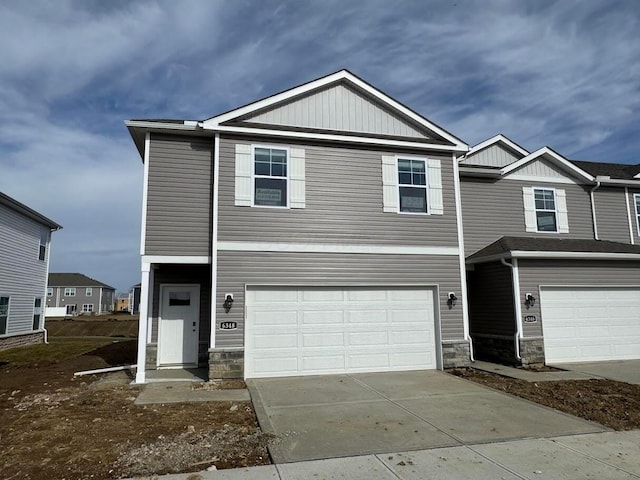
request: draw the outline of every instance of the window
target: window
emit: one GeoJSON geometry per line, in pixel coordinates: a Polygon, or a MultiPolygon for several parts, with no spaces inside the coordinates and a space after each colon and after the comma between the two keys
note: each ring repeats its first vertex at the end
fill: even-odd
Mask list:
{"type": "Polygon", "coordinates": [[[558,232],[556,217],[556,206],[554,189],[534,189],[534,196],[537,227],[537,231],[542,232],[558,232]]]}
{"type": "Polygon", "coordinates": [[[91,313],[94,311],[93,304],[83,304],[82,311],[84,313],[91,313]]]}
{"type": "Polygon", "coordinates": [[[287,207],[287,150],[272,148],[256,147],[254,150],[254,205],[260,206],[283,207],[287,207]]]}
{"type": "Polygon", "coordinates": [[[89,288],[86,288],[85,292],[85,296],[90,297],[92,296],[92,288],[88,287],[89,288]]]}
{"type": "Polygon", "coordinates": [[[76,296],[76,288],[74,287],[65,287],[64,292],[64,296],[67,297],[72,297],[76,296]]]}
{"type": "Polygon", "coordinates": [[[50,232],[47,230],[42,230],[41,232],[39,250],[39,260],[44,261],[46,260],[46,248],[49,237],[50,232]]]}
{"type": "Polygon", "coordinates": [[[427,180],[425,160],[398,158],[397,164],[398,168],[399,206],[400,212],[417,213],[428,213],[427,206],[427,180]]]}
{"type": "Polygon", "coordinates": [[[42,311],[42,300],[40,297],[36,297],[34,301],[33,324],[33,330],[39,330],[40,328],[40,322],[42,311]]]}
{"type": "Polygon", "coordinates": [[[6,296],[0,296],[0,335],[3,335],[7,333],[8,318],[9,312],[10,297],[6,296]]]}
{"type": "Polygon", "coordinates": [[[53,296],[53,288],[49,287],[48,289],[47,287],[47,297],[49,297],[53,296]]]}
{"type": "Polygon", "coordinates": [[[640,237],[640,194],[634,194],[634,200],[635,206],[636,218],[638,230],[638,234],[640,237]]]}

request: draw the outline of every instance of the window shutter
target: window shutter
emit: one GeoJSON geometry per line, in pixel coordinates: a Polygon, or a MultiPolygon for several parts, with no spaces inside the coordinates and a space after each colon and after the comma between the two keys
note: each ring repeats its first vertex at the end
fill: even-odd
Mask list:
{"type": "Polygon", "coordinates": [[[532,187],[523,187],[523,200],[524,208],[525,228],[526,232],[537,232],[537,223],[535,205],[534,195],[532,187]]]}
{"type": "Polygon", "coordinates": [[[290,182],[290,208],[305,208],[305,150],[297,148],[290,148],[290,155],[289,180],[290,182]]]}
{"type": "Polygon", "coordinates": [[[556,189],[556,209],[557,213],[558,233],[569,233],[568,212],[566,202],[566,195],[565,190],[561,189],[556,189]]]}
{"type": "Polygon", "coordinates": [[[250,145],[236,144],[235,157],[235,206],[251,206],[252,190],[252,149],[250,145]]]}
{"type": "Polygon", "coordinates": [[[428,189],[429,201],[428,210],[430,214],[443,215],[442,181],[441,178],[441,164],[440,160],[432,159],[428,159],[428,176],[427,174],[428,182],[428,189]]]}
{"type": "Polygon", "coordinates": [[[382,171],[383,193],[383,212],[390,212],[397,213],[398,209],[398,177],[396,159],[392,156],[382,156],[382,171]]]}

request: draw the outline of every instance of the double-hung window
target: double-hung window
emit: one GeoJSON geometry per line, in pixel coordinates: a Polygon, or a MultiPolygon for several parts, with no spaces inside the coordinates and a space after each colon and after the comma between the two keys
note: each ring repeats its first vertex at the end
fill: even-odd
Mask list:
{"type": "Polygon", "coordinates": [[[424,214],[428,213],[426,161],[421,159],[412,159],[398,158],[397,162],[398,172],[399,208],[400,212],[415,213],[420,213],[424,214]]]}
{"type": "Polygon", "coordinates": [[[49,287],[48,286],[46,293],[47,297],[52,297],[53,295],[53,288],[49,287]]]}
{"type": "Polygon", "coordinates": [[[0,335],[3,335],[7,333],[7,328],[9,311],[10,297],[6,296],[0,296],[0,335]]]}
{"type": "Polygon", "coordinates": [[[640,194],[634,194],[634,200],[636,216],[638,234],[640,237],[640,194]]]}
{"type": "Polygon", "coordinates": [[[64,292],[64,296],[67,297],[72,297],[76,296],[76,288],[74,287],[65,287],[64,292]]]}
{"type": "Polygon", "coordinates": [[[548,189],[534,188],[534,196],[536,217],[537,227],[537,231],[542,232],[557,232],[558,230],[556,213],[556,208],[555,193],[553,189],[548,189]]]}
{"type": "Polygon", "coordinates": [[[49,239],[50,232],[47,230],[42,230],[41,233],[40,237],[39,252],[39,257],[38,255],[39,260],[44,261],[46,260],[46,251],[47,243],[49,239]]]}
{"type": "Polygon", "coordinates": [[[92,296],[92,289],[91,287],[87,287],[85,290],[85,296],[90,297],[92,296]]]}
{"type": "Polygon", "coordinates": [[[260,206],[279,207],[288,207],[288,193],[287,150],[274,148],[262,147],[255,147],[254,152],[254,205],[260,206]]]}
{"type": "Polygon", "coordinates": [[[31,328],[35,331],[40,329],[40,322],[42,311],[42,300],[40,297],[36,297],[34,301],[33,322],[33,328],[31,328]]]}

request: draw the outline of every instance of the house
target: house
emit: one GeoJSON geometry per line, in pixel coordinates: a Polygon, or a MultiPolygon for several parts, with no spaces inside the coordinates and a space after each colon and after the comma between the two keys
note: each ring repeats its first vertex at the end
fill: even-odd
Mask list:
{"type": "Polygon", "coordinates": [[[145,368],[208,365],[210,378],[275,376],[439,368],[468,365],[470,357],[460,206],[457,157],[469,149],[463,141],[345,70],[203,121],[133,120],[126,123],[144,164],[144,177],[141,243],[142,277],[137,382],[145,382],[145,368]]]}
{"type": "Polygon", "coordinates": [[[60,225],[12,198],[0,192],[0,349],[4,349],[41,342],[45,340],[43,301],[46,291],[46,284],[49,265],[51,233],[62,228],[60,225]]]}
{"type": "Polygon", "coordinates": [[[79,273],[49,273],[46,307],[51,316],[80,315],[102,314],[112,312],[114,307],[115,292],[114,288],[94,279],[79,273]]]}
{"type": "Polygon", "coordinates": [[[492,359],[520,364],[635,359],[640,357],[640,166],[568,160],[547,146],[530,153],[501,134],[472,148],[460,159],[461,193],[469,296],[470,326],[476,358],[492,359]]]}
{"type": "MultiPolygon", "coordinates": [[[[502,357],[523,363],[543,361],[548,352],[543,336],[541,305],[553,305],[554,292],[535,276],[542,268],[557,280],[552,253],[520,259],[520,237],[531,240],[527,252],[566,252],[560,271],[569,272],[576,261],[585,267],[581,273],[640,276],[636,263],[617,260],[640,257],[635,238],[600,241],[589,223],[592,197],[600,200],[600,235],[607,239],[621,232],[602,227],[614,221],[607,213],[610,192],[632,198],[636,179],[607,181],[546,147],[531,154],[502,135],[471,149],[461,140],[346,70],[341,71],[203,121],[177,120],[133,120],[125,122],[144,165],[141,247],[142,267],[137,383],[145,383],[146,371],[166,367],[208,366],[210,378],[257,377],[443,368],[468,365],[478,351],[480,357],[502,357]],[[583,258],[592,244],[555,244],[554,240],[598,243],[606,258],[583,258]],[[500,274],[483,284],[484,272],[500,265],[500,274]],[[531,310],[522,308],[524,293],[531,310]]],[[[622,305],[633,307],[638,281],[633,294],[625,296],[622,305]]],[[[562,282],[561,289],[581,284],[562,282]]],[[[583,292],[571,291],[564,299],[583,292]]]]}
{"type": "Polygon", "coordinates": [[[130,312],[130,294],[125,293],[123,294],[118,294],[115,299],[114,312],[130,312]]]}
{"type": "Polygon", "coordinates": [[[132,315],[136,315],[139,314],[140,303],[141,291],[141,284],[139,283],[132,287],[129,293],[129,300],[130,310],[129,310],[132,315]]]}

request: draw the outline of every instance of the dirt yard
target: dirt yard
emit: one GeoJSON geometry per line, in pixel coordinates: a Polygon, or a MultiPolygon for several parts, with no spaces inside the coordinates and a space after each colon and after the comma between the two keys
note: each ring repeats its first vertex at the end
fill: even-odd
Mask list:
{"type": "Polygon", "coordinates": [[[522,398],[601,424],[616,430],[630,430],[640,428],[640,385],[635,385],[603,379],[566,381],[548,381],[532,383],[526,381],[505,377],[492,373],[471,369],[454,369],[449,372],[455,375],[522,398]]]}
{"type": "Polygon", "coordinates": [[[52,339],[52,346],[27,347],[0,353],[0,470],[3,479],[101,479],[202,470],[212,465],[220,469],[270,463],[265,444],[270,438],[261,433],[250,402],[228,402],[137,406],[133,404],[139,389],[129,385],[130,379],[122,372],[117,374],[74,377],[73,372],[115,365],[133,363],[135,359],[135,341],[100,340],[102,346],[88,353],[79,354],[78,350],[95,348],[96,339],[52,339]],[[60,350],[71,353],[66,359],[60,350]]]}

